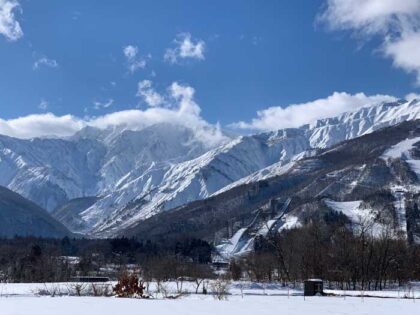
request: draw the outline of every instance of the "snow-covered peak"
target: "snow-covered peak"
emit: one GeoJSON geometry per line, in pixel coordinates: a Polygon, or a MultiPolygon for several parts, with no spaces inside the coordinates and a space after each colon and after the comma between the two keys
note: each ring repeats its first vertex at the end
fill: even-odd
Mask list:
{"type": "Polygon", "coordinates": [[[140,220],[144,219],[162,211],[168,210],[192,201],[208,197],[242,184],[251,182],[278,175],[288,171],[295,161],[314,153],[314,149],[327,147],[339,142],[360,136],[386,126],[392,125],[405,120],[420,118],[420,104],[416,102],[399,101],[392,103],[383,103],[363,108],[351,113],[346,113],[337,117],[321,120],[311,125],[306,125],[299,128],[290,128],[248,136],[239,137],[196,158],[173,164],[165,169],[158,169],[154,168],[153,172],[132,174],[125,183],[124,188],[105,198],[82,214],[92,222],[97,215],[106,209],[109,213],[103,221],[95,222],[94,231],[98,235],[111,235],[119,230],[133,225],[140,220]],[[131,200],[130,206],[127,206],[127,200],[131,200]]]}
{"type": "Polygon", "coordinates": [[[71,137],[60,139],[45,139],[37,138],[26,140],[0,136],[0,172],[4,175],[0,179],[0,184],[13,190],[36,202],[47,209],[52,210],[67,200],[80,197],[106,194],[115,189],[116,184],[130,178],[131,173],[140,174],[148,169],[153,165],[170,165],[194,158],[208,151],[208,145],[198,140],[193,129],[173,124],[157,124],[138,130],[128,130],[122,126],[103,129],[91,127],[86,127],[71,137]]]}
{"type": "MultiPolygon", "coordinates": [[[[356,111],[321,120],[309,125],[230,139],[223,135],[220,147],[208,142],[205,136],[184,125],[162,123],[136,130],[129,130],[123,126],[104,129],[86,127],[70,138],[62,139],[45,139],[23,140],[0,136],[0,184],[18,192],[50,210],[70,199],[88,196],[102,196],[95,204],[80,214],[80,220],[85,220],[85,232],[92,232],[99,236],[115,234],[119,229],[130,226],[145,218],[195,200],[207,197],[238,185],[282,174],[289,169],[285,165],[309,155],[318,148],[325,148],[342,141],[357,137],[381,128],[407,120],[420,119],[420,101],[399,101],[361,108],[356,111]]],[[[209,134],[219,131],[209,130],[209,134]]]]}
{"type": "Polygon", "coordinates": [[[380,103],[373,106],[363,107],[356,111],[345,113],[339,116],[331,118],[319,120],[307,127],[310,134],[310,142],[312,147],[318,147],[325,148],[335,143],[357,137],[374,131],[387,126],[394,125],[401,122],[420,118],[420,101],[412,101],[398,100],[400,101],[389,103],[380,103]]]}

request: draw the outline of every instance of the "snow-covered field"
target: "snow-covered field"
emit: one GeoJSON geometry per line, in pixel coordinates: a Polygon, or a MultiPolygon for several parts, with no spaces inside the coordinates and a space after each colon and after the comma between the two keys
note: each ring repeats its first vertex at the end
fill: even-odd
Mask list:
{"type": "MultiPolygon", "coordinates": [[[[377,314],[385,315],[390,314],[420,314],[420,289],[415,292],[416,300],[401,298],[408,292],[400,291],[364,292],[364,295],[374,295],[378,298],[349,296],[347,295],[362,295],[357,291],[326,291],[329,293],[344,294],[348,296],[310,297],[304,298],[299,290],[287,290],[275,284],[264,285],[252,283],[234,283],[231,288],[229,297],[227,301],[219,301],[208,295],[188,294],[175,300],[165,299],[123,299],[111,297],[71,297],[67,296],[59,297],[38,297],[35,293],[37,289],[44,287],[44,284],[0,284],[0,315],[75,315],[85,315],[144,314],[168,314],[175,315],[220,314],[239,315],[271,314],[293,315],[308,314],[338,314],[342,315],[377,314]]],[[[190,284],[184,287],[188,291],[194,287],[190,284]]]]}
{"type": "Polygon", "coordinates": [[[314,297],[303,299],[303,297],[267,296],[246,296],[242,298],[238,296],[233,296],[227,301],[217,301],[209,297],[192,296],[176,300],[144,300],[109,298],[80,297],[40,298],[32,297],[18,298],[0,298],[0,313],[6,315],[85,315],[148,314],[194,315],[201,314],[257,315],[271,314],[293,315],[308,314],[338,314],[343,315],[376,314],[386,315],[404,314],[411,315],[420,314],[420,301],[371,298],[362,300],[361,298],[314,297]]]}

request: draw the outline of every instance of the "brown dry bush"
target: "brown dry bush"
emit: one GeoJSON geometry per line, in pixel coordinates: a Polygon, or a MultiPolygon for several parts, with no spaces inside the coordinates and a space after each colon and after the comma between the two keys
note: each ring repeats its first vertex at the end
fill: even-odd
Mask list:
{"type": "Polygon", "coordinates": [[[141,298],[145,297],[144,293],[145,287],[143,281],[139,280],[139,279],[135,273],[130,274],[125,271],[119,278],[117,283],[113,289],[114,294],[118,297],[123,297],[134,298],[136,297],[141,298]]]}

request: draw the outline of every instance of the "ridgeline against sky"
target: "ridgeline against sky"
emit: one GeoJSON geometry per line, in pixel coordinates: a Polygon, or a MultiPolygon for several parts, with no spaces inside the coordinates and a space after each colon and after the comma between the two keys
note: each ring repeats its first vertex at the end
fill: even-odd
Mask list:
{"type": "Polygon", "coordinates": [[[68,136],[86,126],[106,127],[123,124],[139,129],[159,122],[174,122],[188,125],[199,131],[213,130],[216,142],[223,139],[214,128],[230,129],[236,132],[263,131],[298,126],[374,103],[402,98],[415,99],[420,79],[420,0],[365,0],[233,1],[198,2],[194,1],[91,1],[77,0],[64,3],[51,0],[42,1],[0,0],[0,133],[22,138],[41,136],[68,136]]]}

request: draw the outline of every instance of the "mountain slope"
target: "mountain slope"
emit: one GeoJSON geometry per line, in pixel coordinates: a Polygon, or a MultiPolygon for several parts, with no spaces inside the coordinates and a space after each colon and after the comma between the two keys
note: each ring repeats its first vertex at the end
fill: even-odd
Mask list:
{"type": "Polygon", "coordinates": [[[222,146],[210,151],[195,159],[176,164],[158,173],[152,169],[147,175],[143,174],[139,177],[120,189],[115,190],[113,194],[104,197],[101,201],[82,213],[82,217],[91,223],[96,222],[93,226],[93,234],[98,236],[113,235],[121,229],[134,225],[139,221],[154,215],[160,212],[169,210],[189,202],[205,198],[246,182],[250,182],[279,174],[284,170],[283,166],[291,161],[300,159],[311,154],[311,150],[328,147],[341,141],[351,139],[400,122],[420,118],[420,101],[399,101],[394,103],[384,103],[373,106],[362,108],[352,113],[346,113],[337,117],[317,121],[313,124],[293,129],[286,129],[250,136],[237,138],[222,146]],[[106,213],[105,219],[97,221],[101,213],[106,213]],[[152,184],[144,190],[146,182],[152,184]]]}
{"type": "Polygon", "coordinates": [[[167,124],[158,124],[138,131],[126,130],[122,127],[103,130],[89,127],[84,129],[72,137],[64,139],[41,139],[23,140],[4,136],[0,136],[0,173],[4,176],[0,177],[0,184],[19,193],[50,211],[72,199],[90,196],[104,195],[123,185],[152,167],[157,168],[163,168],[175,163],[196,157],[208,150],[207,146],[196,139],[194,131],[180,126],[167,124]]]}
{"type": "Polygon", "coordinates": [[[73,228],[72,232],[76,232],[85,229],[84,222],[80,217],[80,213],[84,211],[90,207],[100,199],[97,197],[83,197],[79,198],[73,199],[61,206],[51,212],[52,217],[53,217],[60,222],[66,227],[73,228]]]}
{"type": "Polygon", "coordinates": [[[194,202],[154,216],[121,233],[123,235],[149,239],[195,237],[219,242],[224,238],[228,238],[219,248],[233,254],[252,248],[252,242],[256,235],[268,233],[272,229],[279,230],[292,227],[317,219],[325,220],[331,223],[335,220],[344,220],[356,230],[361,224],[372,224],[373,228],[372,232],[378,235],[386,228],[390,228],[392,233],[404,235],[412,242],[420,242],[420,171],[417,167],[420,157],[420,119],[390,127],[350,140],[345,141],[330,148],[320,150],[311,156],[292,163],[281,175],[274,176],[255,182],[246,183],[234,187],[204,200],[194,202]]]}
{"type": "Polygon", "coordinates": [[[0,237],[12,237],[16,235],[23,236],[57,237],[71,236],[71,234],[63,225],[54,219],[43,209],[19,195],[5,188],[0,186],[0,237]]]}
{"type": "Polygon", "coordinates": [[[232,139],[225,138],[219,147],[210,147],[189,128],[171,124],[158,124],[139,130],[128,130],[123,126],[102,130],[90,127],[84,129],[72,137],[64,139],[43,139],[23,140],[0,136],[0,185],[5,186],[51,211],[74,199],[90,196],[100,197],[93,205],[77,214],[75,220],[70,219],[70,213],[65,221],[70,230],[94,236],[104,237],[116,235],[118,231],[135,225],[140,221],[164,211],[168,211],[184,204],[212,196],[246,183],[250,183],[287,172],[292,162],[311,156],[316,149],[329,147],[341,141],[348,140],[403,121],[412,120],[420,117],[420,101],[400,101],[393,103],[384,103],[364,108],[332,118],[320,120],[310,125],[232,139]]]}

